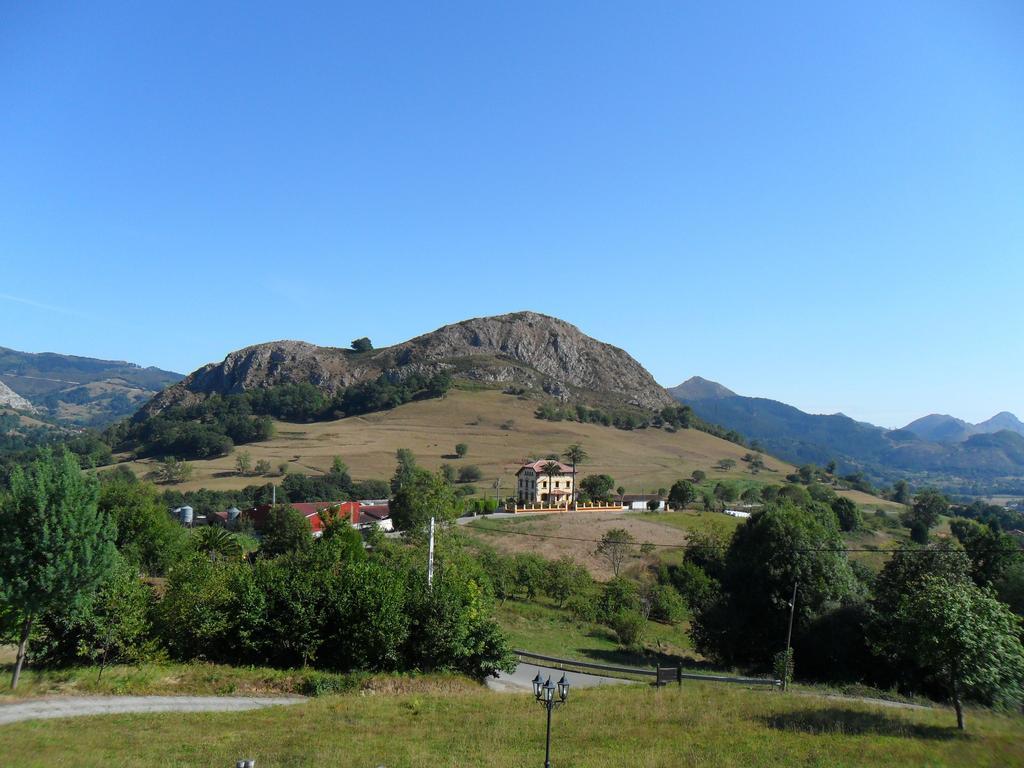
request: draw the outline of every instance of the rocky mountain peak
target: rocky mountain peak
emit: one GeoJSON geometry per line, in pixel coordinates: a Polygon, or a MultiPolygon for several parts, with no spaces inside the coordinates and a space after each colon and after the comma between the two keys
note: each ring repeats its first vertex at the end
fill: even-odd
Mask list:
{"type": "Polygon", "coordinates": [[[208,364],[152,399],[144,413],[154,414],[172,405],[189,405],[213,393],[230,394],[287,383],[310,382],[330,395],[342,388],[383,375],[400,379],[408,375],[447,372],[457,379],[514,385],[566,400],[590,400],[655,409],[674,403],[670,396],[638,362],[621,349],[594,339],[563,320],[532,312],[520,312],[497,316],[476,318],[448,325],[394,346],[359,353],[346,349],[323,347],[299,341],[275,341],[248,347],[229,354],[222,362],[208,364]]]}

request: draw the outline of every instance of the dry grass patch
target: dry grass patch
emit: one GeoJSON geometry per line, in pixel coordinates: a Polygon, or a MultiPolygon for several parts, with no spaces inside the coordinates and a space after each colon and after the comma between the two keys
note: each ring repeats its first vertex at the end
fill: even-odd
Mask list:
{"type": "MultiPolygon", "coordinates": [[[[355,479],[388,478],[393,474],[397,448],[411,448],[422,466],[435,471],[446,461],[456,466],[475,464],[481,468],[485,479],[477,484],[482,492],[500,477],[504,496],[513,492],[515,472],[526,458],[561,452],[572,443],[581,443],[593,458],[580,468],[582,473],[608,473],[630,493],[666,488],[700,468],[712,478],[780,483],[793,466],[769,457],[766,462],[777,471],[751,476],[740,459],[749,450],[694,429],[671,433],[662,429],[622,430],[590,424],[542,421],[534,417],[537,401],[523,400],[492,390],[468,391],[454,389],[444,398],[410,403],[389,411],[334,421],[305,424],[276,422],[277,434],[271,441],[246,445],[254,463],[265,458],[276,471],[279,464],[287,461],[291,470],[312,473],[327,472],[335,455],[343,457],[355,479]],[[469,444],[469,454],[462,460],[449,458],[458,442],[469,444]],[[733,459],[737,466],[726,473],[712,468],[723,458],[733,459]]],[[[233,455],[191,463],[195,474],[190,482],[171,486],[179,490],[239,488],[269,479],[236,474],[233,455]]],[[[127,463],[141,477],[155,467],[151,460],[127,463]]]]}

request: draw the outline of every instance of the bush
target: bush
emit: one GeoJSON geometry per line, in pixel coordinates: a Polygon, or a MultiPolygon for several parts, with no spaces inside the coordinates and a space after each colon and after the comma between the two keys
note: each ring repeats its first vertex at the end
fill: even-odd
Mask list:
{"type": "Polygon", "coordinates": [[[481,480],[483,476],[483,474],[479,467],[475,465],[468,465],[460,468],[458,472],[458,482],[465,483],[475,482],[481,480]]]}
{"type": "Polygon", "coordinates": [[[666,585],[655,585],[650,591],[648,597],[650,601],[650,618],[663,623],[672,624],[679,622],[686,616],[686,605],[681,596],[674,587],[666,585]]]}
{"type": "Polygon", "coordinates": [[[595,622],[598,620],[598,607],[597,602],[592,594],[588,593],[575,593],[567,598],[564,604],[565,609],[578,619],[582,621],[595,622]]]}
{"type": "Polygon", "coordinates": [[[602,622],[610,625],[616,616],[623,611],[639,611],[640,605],[640,599],[636,583],[623,577],[615,577],[604,585],[598,601],[597,610],[598,619],[602,622]]]}
{"type": "Polygon", "coordinates": [[[620,644],[626,647],[636,647],[642,639],[646,626],[646,621],[640,612],[633,610],[621,610],[613,616],[610,625],[618,637],[620,644]]]}
{"type": "Polygon", "coordinates": [[[298,685],[299,693],[305,696],[318,696],[332,694],[348,693],[357,690],[361,686],[365,676],[354,674],[340,674],[321,672],[305,672],[298,685]]]}

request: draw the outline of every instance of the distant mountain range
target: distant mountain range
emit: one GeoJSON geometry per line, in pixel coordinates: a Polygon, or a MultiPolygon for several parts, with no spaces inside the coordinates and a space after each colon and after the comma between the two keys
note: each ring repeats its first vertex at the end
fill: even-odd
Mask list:
{"type": "Polygon", "coordinates": [[[943,443],[953,443],[962,442],[976,434],[990,434],[1005,430],[1024,435],[1024,424],[1014,414],[1004,411],[987,420],[976,424],[971,424],[963,420],[948,415],[932,414],[913,421],[902,429],[913,433],[924,440],[943,443]]]}
{"type": "Polygon", "coordinates": [[[133,413],[159,391],[183,378],[181,374],[150,367],[144,368],[128,362],[104,360],[53,353],[28,353],[0,347],[0,404],[18,410],[29,411],[67,425],[101,427],[133,413]]]}
{"type": "Polygon", "coordinates": [[[978,491],[1017,493],[1024,492],[1024,424],[1007,411],[975,426],[950,416],[930,415],[894,431],[849,418],[843,414],[811,415],[787,404],[768,399],[741,396],[717,383],[696,376],[668,390],[676,399],[691,406],[699,417],[737,431],[775,455],[792,462],[824,464],[834,459],[844,473],[861,472],[876,482],[889,482],[903,476],[920,484],[933,483],[949,490],[966,493],[978,491]]]}

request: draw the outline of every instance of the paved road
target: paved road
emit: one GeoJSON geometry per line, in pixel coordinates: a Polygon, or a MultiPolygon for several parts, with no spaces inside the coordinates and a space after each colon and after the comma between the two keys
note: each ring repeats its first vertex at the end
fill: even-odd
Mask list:
{"type": "Polygon", "coordinates": [[[241,711],[272,706],[297,704],[306,701],[304,697],[150,696],[98,696],[94,697],[59,697],[29,700],[0,704],[0,725],[26,720],[123,713],[180,712],[210,712],[241,711]]]}
{"type": "Polygon", "coordinates": [[[492,690],[502,692],[511,692],[532,691],[532,680],[539,670],[545,680],[549,675],[553,683],[558,681],[564,673],[572,686],[580,688],[608,685],[615,685],[628,684],[634,681],[617,678],[574,672],[565,672],[560,669],[525,663],[520,663],[512,674],[500,673],[499,678],[487,678],[487,686],[492,690]]]}

